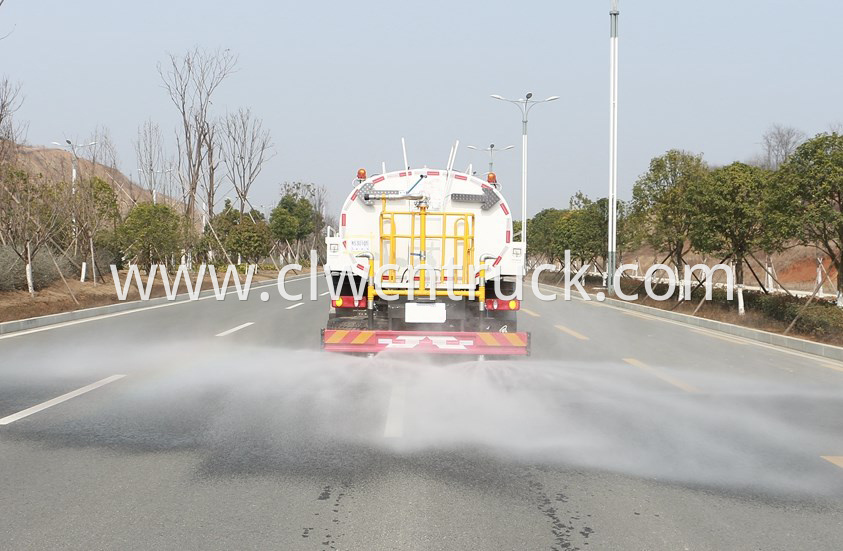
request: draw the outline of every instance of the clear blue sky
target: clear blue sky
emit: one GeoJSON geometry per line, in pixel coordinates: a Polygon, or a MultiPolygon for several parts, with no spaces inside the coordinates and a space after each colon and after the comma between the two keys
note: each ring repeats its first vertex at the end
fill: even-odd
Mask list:
{"type": "MultiPolygon", "coordinates": [[[[464,145],[517,145],[516,149],[499,155],[495,167],[511,205],[519,212],[520,120],[515,107],[488,98],[492,92],[516,98],[531,90],[538,97],[561,95],[560,101],[534,108],[530,126],[530,214],[549,206],[563,206],[578,189],[593,197],[606,195],[608,183],[608,0],[533,2],[328,2],[151,0],[145,2],[8,0],[0,10],[0,34],[13,31],[0,45],[0,71],[23,84],[26,101],[19,115],[29,122],[28,142],[38,145],[67,137],[83,139],[99,124],[109,127],[118,147],[123,171],[137,167],[132,143],[140,123],[149,116],[160,124],[171,144],[178,116],[161,88],[155,65],[170,52],[183,52],[195,45],[233,49],[240,57],[240,70],[225,83],[214,104],[218,112],[249,105],[271,130],[278,151],[254,188],[254,204],[269,204],[277,199],[279,182],[301,180],[327,185],[336,211],[358,167],[398,169],[401,163],[400,137],[407,137],[411,165],[444,166],[453,140],[462,141],[456,166],[464,170],[470,161],[483,170],[488,157],[465,149],[464,145]]],[[[843,119],[840,25],[843,3],[826,0],[755,0],[733,1],[620,0],[620,195],[625,198],[651,158],[673,147],[702,153],[714,165],[746,159],[758,151],[761,133],[772,123],[790,124],[812,135],[843,119]]]]}

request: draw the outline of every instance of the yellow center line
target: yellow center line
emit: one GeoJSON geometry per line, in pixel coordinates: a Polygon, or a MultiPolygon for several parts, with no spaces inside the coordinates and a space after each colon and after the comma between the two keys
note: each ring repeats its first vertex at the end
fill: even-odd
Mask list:
{"type": "Polygon", "coordinates": [[[541,316],[537,313],[531,310],[525,308],[521,308],[521,311],[525,313],[530,316],[535,317],[539,317],[541,316]]]}
{"type": "Polygon", "coordinates": [[[663,319],[657,318],[653,316],[637,312],[623,309],[618,309],[623,313],[630,316],[642,319],[653,321],[664,321],[663,319]]]}
{"type": "Polygon", "coordinates": [[[843,372],[843,367],[841,367],[831,364],[825,363],[821,363],[820,365],[825,368],[826,368],[838,371],[843,372]]]}
{"type": "Polygon", "coordinates": [[[748,343],[741,339],[719,334],[704,329],[698,328],[691,328],[691,330],[699,334],[706,335],[711,337],[741,345],[745,345],[748,343]]]}
{"type": "Polygon", "coordinates": [[[561,325],[554,325],[557,329],[573,337],[580,340],[589,340],[589,337],[586,336],[573,330],[561,325]]]}
{"type": "Polygon", "coordinates": [[[653,368],[634,358],[624,358],[623,360],[627,363],[651,375],[688,393],[701,393],[700,390],[671,376],[653,368]]]}
{"type": "Polygon", "coordinates": [[[843,456],[819,456],[823,459],[841,468],[843,468],[843,456]]]}

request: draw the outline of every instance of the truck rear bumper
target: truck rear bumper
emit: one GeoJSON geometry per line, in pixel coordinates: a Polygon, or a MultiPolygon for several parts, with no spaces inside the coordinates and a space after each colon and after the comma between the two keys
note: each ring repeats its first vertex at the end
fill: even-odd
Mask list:
{"type": "Polygon", "coordinates": [[[530,334],[525,332],[511,333],[483,332],[392,331],[382,330],[342,330],[322,329],[322,348],[328,351],[352,353],[407,352],[433,354],[504,355],[513,356],[525,356],[530,354],[530,334]]]}

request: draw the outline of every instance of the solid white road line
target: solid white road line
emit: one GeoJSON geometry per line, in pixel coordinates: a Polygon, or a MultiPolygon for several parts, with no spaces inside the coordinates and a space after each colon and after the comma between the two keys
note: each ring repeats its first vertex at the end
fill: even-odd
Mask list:
{"type": "Polygon", "coordinates": [[[290,310],[300,306],[304,304],[305,303],[301,302],[287,307],[284,309],[290,310]]]}
{"type": "Polygon", "coordinates": [[[233,328],[222,332],[216,335],[216,337],[224,337],[235,332],[245,328],[254,324],[254,322],[248,322],[243,324],[242,324],[233,328]]]}
{"type": "Polygon", "coordinates": [[[393,387],[389,402],[384,432],[384,438],[399,438],[403,436],[403,423],[405,404],[405,387],[402,385],[397,385],[393,387]]]}
{"type": "Polygon", "coordinates": [[[15,414],[0,419],[0,425],[6,425],[63,402],[125,377],[125,374],[117,374],[106,378],[43,403],[29,408],[15,414]]]}

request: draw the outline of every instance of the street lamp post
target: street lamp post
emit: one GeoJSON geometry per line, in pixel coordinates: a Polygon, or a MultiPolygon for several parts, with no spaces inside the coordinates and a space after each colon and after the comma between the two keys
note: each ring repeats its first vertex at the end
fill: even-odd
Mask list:
{"type": "Polygon", "coordinates": [[[85,144],[74,144],[69,139],[65,139],[65,144],[53,141],[52,144],[68,149],[72,155],[72,175],[71,173],[72,194],[75,194],[75,185],[77,180],[78,166],[78,161],[77,148],[87,147],[91,147],[97,144],[96,141],[85,144]]]}
{"type": "Polygon", "coordinates": [[[609,210],[608,231],[607,290],[610,295],[615,294],[614,283],[614,275],[616,270],[617,256],[617,158],[618,96],[618,0],[612,0],[610,14],[610,154],[608,206],[609,210]]]}
{"type": "Polygon", "coordinates": [[[478,151],[484,151],[489,152],[489,173],[493,173],[493,154],[497,151],[505,151],[510,150],[514,148],[513,144],[500,149],[496,149],[494,144],[490,144],[489,148],[479,148],[470,144],[466,148],[478,151]]]}
{"type": "Polygon", "coordinates": [[[508,99],[498,95],[490,96],[495,99],[511,103],[519,109],[522,115],[522,195],[521,199],[522,213],[521,241],[524,247],[524,254],[526,258],[527,230],[526,232],[527,220],[527,147],[528,141],[527,134],[528,116],[529,112],[535,105],[552,101],[559,99],[559,96],[551,96],[543,100],[532,100],[532,93],[528,93],[525,98],[521,98],[517,100],[508,99]]]}

